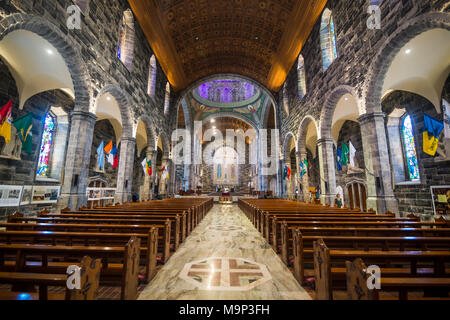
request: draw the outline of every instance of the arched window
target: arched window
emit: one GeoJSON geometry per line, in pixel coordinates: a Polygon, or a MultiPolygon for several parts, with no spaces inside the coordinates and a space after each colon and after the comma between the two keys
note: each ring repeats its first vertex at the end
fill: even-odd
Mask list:
{"type": "Polygon", "coordinates": [[[128,69],[131,70],[132,63],[133,59],[134,43],[135,34],[134,33],[134,20],[133,15],[130,9],[129,9],[124,12],[120,28],[118,49],[117,53],[117,57],[121,60],[128,69]]]}
{"type": "Polygon", "coordinates": [[[289,102],[287,88],[287,83],[286,81],[283,87],[283,106],[284,110],[286,113],[286,115],[289,115],[289,102]]]}
{"type": "Polygon", "coordinates": [[[417,155],[412,123],[410,115],[406,115],[403,120],[401,128],[401,135],[403,139],[404,153],[407,171],[407,177],[411,181],[420,181],[420,176],[418,164],[417,155]]]}
{"type": "Polygon", "coordinates": [[[164,108],[164,115],[168,115],[169,111],[170,103],[170,84],[171,83],[167,82],[166,87],[165,97],[164,108]]]}
{"type": "Polygon", "coordinates": [[[86,13],[88,7],[89,1],[90,0],[74,0],[74,2],[80,9],[83,13],[86,13]]]}
{"type": "Polygon", "coordinates": [[[327,70],[329,66],[330,66],[337,57],[337,53],[335,33],[335,28],[332,13],[329,9],[325,9],[322,16],[320,32],[320,37],[322,54],[323,64],[323,69],[327,70]]]}
{"type": "Polygon", "coordinates": [[[306,94],[306,79],[304,65],[304,59],[302,55],[300,55],[298,59],[297,71],[298,77],[298,86],[299,98],[302,99],[306,94]]]}
{"type": "Polygon", "coordinates": [[[155,94],[156,82],[157,68],[155,55],[152,55],[151,59],[150,60],[149,72],[148,87],[148,95],[152,97],[154,97],[155,94]]]}
{"type": "Polygon", "coordinates": [[[35,174],[39,177],[49,177],[49,166],[50,158],[54,136],[56,125],[55,119],[49,112],[46,116],[44,124],[44,128],[41,141],[39,158],[38,159],[37,173],[35,174]]]}

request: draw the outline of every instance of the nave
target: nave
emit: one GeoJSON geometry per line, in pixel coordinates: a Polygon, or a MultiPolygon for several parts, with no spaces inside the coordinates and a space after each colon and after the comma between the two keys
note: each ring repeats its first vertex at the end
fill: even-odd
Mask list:
{"type": "Polygon", "coordinates": [[[216,204],[205,218],[193,231],[186,241],[176,252],[158,273],[154,279],[139,295],[139,300],[235,300],[311,300],[310,295],[300,286],[286,266],[275,253],[267,242],[255,228],[237,205],[226,205],[216,204]]]}

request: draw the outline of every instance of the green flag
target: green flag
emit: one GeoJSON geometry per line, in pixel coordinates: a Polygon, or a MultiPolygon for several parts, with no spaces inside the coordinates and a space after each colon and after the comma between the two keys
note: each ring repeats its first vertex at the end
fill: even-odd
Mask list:
{"type": "Polygon", "coordinates": [[[22,149],[29,154],[33,153],[32,152],[32,113],[28,113],[28,114],[14,121],[13,120],[13,125],[17,128],[17,133],[22,143],[22,149]]]}
{"type": "Polygon", "coordinates": [[[343,167],[349,163],[349,147],[344,141],[342,144],[342,150],[341,163],[343,167]]]}

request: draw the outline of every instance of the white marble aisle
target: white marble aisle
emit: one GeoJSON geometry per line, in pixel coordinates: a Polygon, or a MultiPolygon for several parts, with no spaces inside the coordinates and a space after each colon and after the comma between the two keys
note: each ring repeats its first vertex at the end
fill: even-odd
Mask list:
{"type": "Polygon", "coordinates": [[[241,300],[255,299],[272,300],[307,300],[311,299],[307,293],[297,282],[291,273],[269,246],[265,240],[253,226],[237,205],[215,205],[210,212],[159,272],[139,296],[140,300],[180,299],[185,300],[197,299],[202,300],[228,300],[232,299],[241,300]]]}

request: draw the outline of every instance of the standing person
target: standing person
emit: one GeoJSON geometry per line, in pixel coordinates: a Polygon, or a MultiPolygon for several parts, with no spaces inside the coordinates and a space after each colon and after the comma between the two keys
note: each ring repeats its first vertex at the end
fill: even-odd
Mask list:
{"type": "Polygon", "coordinates": [[[340,195],[339,192],[336,196],[335,201],[335,207],[340,208],[342,208],[342,198],[341,200],[340,195]]]}

